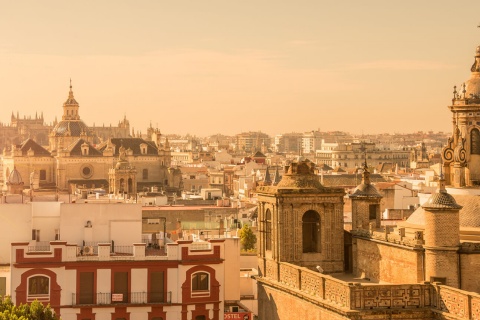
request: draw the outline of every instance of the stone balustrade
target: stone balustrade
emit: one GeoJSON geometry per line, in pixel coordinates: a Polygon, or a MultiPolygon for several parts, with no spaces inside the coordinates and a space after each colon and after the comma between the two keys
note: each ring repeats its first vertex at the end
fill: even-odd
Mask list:
{"type": "Polygon", "coordinates": [[[322,303],[326,303],[338,308],[354,311],[388,309],[415,309],[428,308],[433,312],[454,317],[458,319],[480,319],[480,294],[465,291],[453,288],[436,283],[432,284],[428,282],[421,284],[383,284],[351,282],[346,282],[325,274],[288,263],[280,263],[267,259],[265,278],[277,282],[290,290],[296,291],[298,295],[302,295],[309,299],[313,299],[322,303]]]}
{"type": "Polygon", "coordinates": [[[437,283],[432,284],[432,303],[434,312],[445,314],[445,313],[458,319],[480,319],[480,294],[465,291],[446,286],[440,285],[437,283]]]}

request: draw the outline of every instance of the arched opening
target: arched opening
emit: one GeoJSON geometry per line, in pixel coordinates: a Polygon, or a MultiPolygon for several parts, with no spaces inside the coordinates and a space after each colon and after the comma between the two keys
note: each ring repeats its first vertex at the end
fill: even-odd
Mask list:
{"type": "Polygon", "coordinates": [[[205,272],[197,272],[192,275],[192,291],[208,291],[209,289],[209,274],[205,272]]]}
{"type": "Polygon", "coordinates": [[[470,134],[471,138],[471,154],[480,154],[480,131],[476,128],[474,128],[471,132],[470,134]]]}
{"type": "Polygon", "coordinates": [[[48,277],[44,276],[33,276],[28,279],[28,296],[30,301],[36,297],[47,296],[50,294],[50,287],[49,289],[50,280],[48,277]]]}
{"type": "Polygon", "coordinates": [[[272,250],[272,236],[271,238],[272,230],[272,218],[271,211],[268,209],[267,208],[265,215],[265,250],[272,250]]]}
{"type": "Polygon", "coordinates": [[[309,210],[303,215],[302,220],[302,233],[303,249],[303,253],[312,253],[321,252],[321,245],[320,222],[320,217],[318,213],[313,210],[309,210]]]}
{"type": "Polygon", "coordinates": [[[129,178],[128,181],[128,193],[132,193],[133,191],[133,183],[131,178],[129,178]]]}
{"type": "Polygon", "coordinates": [[[122,193],[124,192],[125,182],[123,178],[121,178],[119,182],[119,192],[122,193]]]}

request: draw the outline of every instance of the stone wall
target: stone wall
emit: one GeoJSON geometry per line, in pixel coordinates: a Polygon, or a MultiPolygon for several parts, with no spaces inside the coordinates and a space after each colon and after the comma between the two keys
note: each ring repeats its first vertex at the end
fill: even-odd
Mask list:
{"type": "Polygon", "coordinates": [[[353,260],[355,263],[353,269],[355,275],[360,276],[363,271],[365,276],[373,281],[382,281],[392,283],[418,283],[423,281],[423,251],[407,247],[401,247],[398,245],[387,243],[380,243],[375,241],[359,238],[354,238],[353,251],[353,260]],[[409,272],[404,271],[409,269],[409,272]]]}
{"type": "Polygon", "coordinates": [[[461,289],[468,291],[480,292],[480,277],[478,273],[480,269],[480,251],[475,253],[465,254],[460,254],[460,260],[461,282],[461,289]]]}
{"type": "Polygon", "coordinates": [[[366,320],[381,319],[433,319],[431,310],[432,302],[432,289],[430,284],[394,285],[387,285],[352,283],[342,281],[331,276],[312,271],[295,265],[267,260],[264,276],[258,279],[259,305],[259,319],[272,319],[276,320],[291,319],[362,319],[366,320]]]}
{"type": "Polygon", "coordinates": [[[436,313],[436,319],[480,319],[480,295],[473,293],[445,286],[433,285],[432,288],[432,304],[434,313],[436,313]]]}
{"type": "Polygon", "coordinates": [[[332,320],[349,319],[349,318],[336,313],[324,308],[315,305],[306,300],[302,299],[267,286],[259,286],[258,297],[258,307],[259,305],[258,316],[259,320],[289,320],[293,319],[312,320],[332,320]]]}
{"type": "Polygon", "coordinates": [[[258,278],[259,319],[264,320],[304,319],[309,320],[332,319],[352,319],[363,320],[386,319],[442,319],[449,320],[457,319],[480,319],[480,295],[442,285],[438,283],[387,285],[352,283],[342,281],[329,276],[287,263],[279,263],[271,261],[266,261],[267,267],[263,276],[258,278]]]}

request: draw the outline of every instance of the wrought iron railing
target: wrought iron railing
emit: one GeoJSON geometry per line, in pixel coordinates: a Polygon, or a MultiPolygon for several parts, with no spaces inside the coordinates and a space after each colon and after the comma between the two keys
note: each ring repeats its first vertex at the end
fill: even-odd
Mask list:
{"type": "Polygon", "coordinates": [[[99,305],[122,304],[171,304],[171,292],[131,292],[126,294],[120,293],[110,293],[82,294],[72,293],[72,305],[99,305]]]}

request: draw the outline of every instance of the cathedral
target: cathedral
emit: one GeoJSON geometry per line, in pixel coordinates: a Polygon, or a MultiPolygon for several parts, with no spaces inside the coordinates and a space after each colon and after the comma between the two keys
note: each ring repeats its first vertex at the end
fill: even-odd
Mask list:
{"type": "Polygon", "coordinates": [[[343,229],[344,190],[322,186],[314,172],[314,164],[302,158],[285,167],[282,179],[276,186],[262,186],[258,188],[259,241],[258,256],[258,310],[260,319],[280,320],[293,318],[310,320],[327,319],[480,319],[480,279],[477,274],[480,267],[480,197],[480,165],[480,47],[477,47],[471,78],[458,91],[455,87],[453,102],[449,108],[453,115],[453,133],[442,153],[443,164],[436,192],[426,196],[420,207],[406,220],[393,226],[381,225],[380,205],[382,197],[371,182],[366,158],[361,183],[349,197],[352,203],[352,228],[350,232],[343,229]]]}
{"type": "MultiPolygon", "coordinates": [[[[117,130],[119,135],[100,138],[95,129],[89,128],[80,118],[80,106],[74,96],[71,82],[67,100],[63,103],[63,113],[61,121],[57,122],[48,134],[48,146],[43,145],[34,139],[28,138],[17,144],[12,144],[10,149],[4,148],[2,158],[2,170],[3,180],[7,184],[13,171],[22,180],[26,188],[54,187],[60,190],[68,190],[72,191],[74,187],[89,188],[102,188],[112,193],[119,193],[133,195],[138,191],[146,190],[154,186],[169,192],[177,193],[181,188],[182,181],[179,169],[171,167],[171,155],[168,139],[163,139],[158,129],[153,131],[152,140],[145,139],[128,136],[129,124],[127,119],[120,123],[122,130],[117,130]],[[27,180],[31,177],[38,177],[38,183],[34,183],[27,180]]],[[[101,135],[106,135],[108,130],[100,131],[101,135]]]]}

